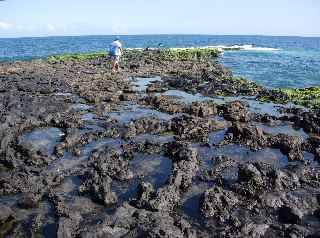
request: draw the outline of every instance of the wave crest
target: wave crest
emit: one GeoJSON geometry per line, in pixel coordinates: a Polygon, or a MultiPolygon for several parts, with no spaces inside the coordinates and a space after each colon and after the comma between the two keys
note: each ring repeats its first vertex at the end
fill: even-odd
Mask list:
{"type": "Polygon", "coordinates": [[[230,46],[222,45],[218,45],[214,46],[208,46],[203,48],[214,48],[218,49],[222,51],[233,50],[237,50],[254,51],[279,51],[280,49],[268,47],[260,47],[253,45],[234,45],[230,46]]]}
{"type": "MultiPolygon", "coordinates": [[[[280,49],[268,47],[260,47],[253,45],[248,45],[232,45],[231,46],[225,45],[216,45],[210,46],[190,47],[171,47],[167,49],[171,49],[176,50],[190,49],[194,49],[198,48],[203,49],[217,49],[222,53],[225,51],[279,51],[280,49]]],[[[157,50],[162,48],[163,47],[158,48],[146,47],[150,50],[157,50]]],[[[137,49],[142,50],[146,48],[126,48],[129,49],[137,49]]]]}

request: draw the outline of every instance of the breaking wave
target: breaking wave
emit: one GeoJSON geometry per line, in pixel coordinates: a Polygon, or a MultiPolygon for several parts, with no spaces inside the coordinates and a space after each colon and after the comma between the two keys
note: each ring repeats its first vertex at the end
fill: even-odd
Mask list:
{"type": "MultiPolygon", "coordinates": [[[[217,49],[222,53],[225,51],[278,51],[281,49],[266,47],[260,47],[253,45],[233,45],[229,46],[225,45],[212,45],[214,46],[209,46],[191,47],[171,47],[168,49],[181,49],[179,50],[188,49],[194,49],[198,48],[207,49],[217,49]]],[[[152,50],[165,49],[166,47],[161,48],[163,47],[158,48],[146,47],[148,48],[147,49],[152,50]]],[[[142,50],[147,48],[141,48],[136,47],[134,48],[126,48],[129,49],[138,49],[142,50]]]]}
{"type": "Polygon", "coordinates": [[[218,49],[222,51],[231,50],[237,50],[254,51],[278,51],[281,49],[266,47],[259,47],[255,45],[234,45],[230,46],[222,45],[215,45],[217,46],[212,46],[202,47],[205,48],[214,48],[218,49]]]}

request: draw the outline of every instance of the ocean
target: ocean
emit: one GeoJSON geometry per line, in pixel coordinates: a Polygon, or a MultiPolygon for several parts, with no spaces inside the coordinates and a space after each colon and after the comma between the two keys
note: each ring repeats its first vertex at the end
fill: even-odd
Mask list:
{"type": "MultiPolygon", "coordinates": [[[[120,38],[126,48],[134,48],[157,47],[160,42],[165,48],[174,47],[240,47],[241,51],[225,51],[219,59],[224,65],[232,70],[235,75],[242,76],[259,83],[267,87],[273,88],[282,87],[287,88],[296,87],[300,88],[314,86],[320,86],[320,37],[295,37],[263,36],[219,36],[197,35],[139,35],[137,36],[121,36],[120,38]]],[[[29,59],[43,58],[53,55],[66,53],[85,52],[92,52],[106,50],[109,44],[114,38],[114,36],[66,36],[64,37],[22,38],[0,38],[0,61],[31,60],[29,59]]]]}

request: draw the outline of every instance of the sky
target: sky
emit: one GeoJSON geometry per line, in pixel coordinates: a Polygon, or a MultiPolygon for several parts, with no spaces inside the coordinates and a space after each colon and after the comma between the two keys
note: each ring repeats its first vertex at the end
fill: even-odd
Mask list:
{"type": "Polygon", "coordinates": [[[69,35],[101,35],[142,34],[199,34],[222,35],[285,35],[308,36],[320,36],[320,0],[197,0],[161,0],[155,1],[147,0],[17,0],[0,0],[0,38],[10,37],[69,35]]]}

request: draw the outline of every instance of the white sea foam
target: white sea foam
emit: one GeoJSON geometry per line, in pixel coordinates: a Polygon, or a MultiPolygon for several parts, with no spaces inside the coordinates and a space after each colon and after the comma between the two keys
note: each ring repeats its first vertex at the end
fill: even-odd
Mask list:
{"type": "MultiPolygon", "coordinates": [[[[249,45],[249,44],[247,45],[233,45],[229,46],[225,45],[215,45],[211,46],[195,47],[181,47],[177,48],[171,47],[170,49],[176,50],[191,49],[201,48],[204,49],[208,48],[211,49],[217,49],[221,52],[223,52],[229,50],[233,50],[252,51],[279,51],[280,49],[268,47],[260,47],[253,45],[249,45]]],[[[160,48],[149,48],[149,50],[155,50],[160,48]]],[[[141,50],[144,48],[129,48],[132,49],[137,49],[141,50]]]]}
{"type": "Polygon", "coordinates": [[[280,49],[268,47],[260,47],[253,45],[233,45],[229,46],[223,45],[215,45],[217,46],[212,46],[202,47],[205,48],[214,48],[218,49],[222,51],[229,50],[237,50],[254,51],[279,51],[280,49]]]}

